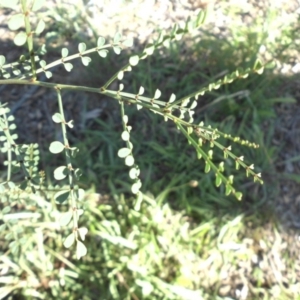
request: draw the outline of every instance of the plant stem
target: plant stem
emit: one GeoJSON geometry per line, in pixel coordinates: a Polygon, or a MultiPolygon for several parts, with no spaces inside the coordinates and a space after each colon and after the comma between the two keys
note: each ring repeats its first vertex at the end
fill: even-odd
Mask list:
{"type": "Polygon", "coordinates": [[[27,8],[26,2],[28,2],[25,0],[21,0],[22,9],[23,15],[24,13],[25,28],[27,36],[27,40],[28,52],[30,56],[31,66],[33,74],[32,75],[32,80],[35,81],[36,79],[36,73],[35,56],[33,46],[33,35],[29,19],[29,12],[27,8]]]}

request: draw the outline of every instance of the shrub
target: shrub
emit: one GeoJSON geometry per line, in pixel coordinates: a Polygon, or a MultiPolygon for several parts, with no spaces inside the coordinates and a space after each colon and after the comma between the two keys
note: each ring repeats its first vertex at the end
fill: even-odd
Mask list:
{"type": "MultiPolygon", "coordinates": [[[[239,69],[179,99],[173,93],[167,98],[161,95],[160,89],[156,89],[154,95],[146,95],[146,89],[142,86],[134,93],[126,92],[122,79],[146,58],[154,54],[157,49],[182,38],[187,33],[198,29],[205,20],[205,13],[201,11],[195,20],[188,20],[182,28],[175,25],[169,34],[162,34],[154,41],[146,45],[142,52],[129,57],[127,64],[122,67],[98,88],[57,83],[39,80],[40,75],[44,74],[48,80],[52,75],[52,68],[61,65],[69,72],[77,71],[72,62],[79,59],[85,67],[93,63],[89,55],[96,52],[101,58],[105,58],[110,50],[119,55],[123,49],[133,45],[132,39],[124,39],[120,33],[116,33],[112,40],[107,43],[104,37],[99,37],[95,46],[89,49],[84,42],[79,43],[77,53],[69,54],[68,48],[62,48],[60,58],[49,63],[43,59],[46,52],[45,44],[36,50],[34,41],[44,30],[46,25],[43,19],[35,20],[32,15],[44,5],[44,0],[27,1],[23,0],[1,0],[1,5],[5,8],[17,11],[11,17],[8,23],[9,30],[18,30],[23,26],[26,31],[20,31],[15,35],[14,42],[17,47],[25,45],[28,47],[16,62],[7,62],[5,55],[0,55],[0,85],[31,85],[55,90],[59,110],[51,116],[53,121],[61,126],[62,139],[53,141],[49,144],[49,151],[53,154],[65,154],[65,163],[54,168],[54,179],[63,183],[58,189],[46,181],[44,170],[39,170],[39,152],[37,144],[18,144],[15,123],[9,107],[6,103],[0,103],[0,123],[2,151],[6,156],[5,164],[7,168],[6,178],[0,185],[3,222],[0,229],[8,232],[12,223],[21,218],[37,218],[36,214],[31,212],[13,219],[9,214],[12,207],[19,209],[29,205],[49,208],[47,200],[53,199],[52,204],[65,204],[67,208],[59,217],[60,226],[68,226],[72,228],[65,238],[63,244],[67,249],[76,243],[76,255],[78,259],[87,254],[87,249],[83,242],[88,231],[86,227],[79,226],[79,221],[84,211],[84,190],[79,187],[80,178],[82,174],[80,169],[76,167],[76,155],[80,149],[72,146],[69,141],[68,133],[73,127],[73,120],[66,120],[62,91],[69,90],[77,92],[82,91],[101,94],[114,99],[119,103],[122,128],[120,135],[125,144],[117,153],[129,169],[129,175],[131,182],[131,192],[136,195],[134,206],[138,211],[143,199],[141,189],[140,170],[134,158],[134,147],[131,141],[132,129],[127,112],[129,105],[136,107],[138,111],[143,109],[160,116],[167,122],[171,122],[184,136],[189,144],[195,149],[198,158],[205,162],[205,173],[212,171],[215,175],[215,185],[222,188],[226,195],[232,194],[240,201],[242,197],[242,193],[235,189],[233,175],[226,176],[224,172],[227,160],[233,160],[237,169],[243,168],[248,176],[261,183],[261,174],[254,171],[254,165],[244,163],[244,156],[234,154],[229,143],[237,143],[257,149],[258,145],[223,132],[203,122],[194,123],[194,116],[198,101],[206,92],[217,89],[234,81],[245,79],[252,73],[262,74],[264,66],[257,60],[252,68],[239,69]],[[213,162],[214,150],[223,152],[224,160],[217,164],[213,162]],[[120,81],[117,91],[109,88],[116,81],[120,81]]],[[[6,233],[6,239],[10,241],[9,247],[12,252],[18,253],[26,241],[20,237],[23,228],[6,233]]]]}

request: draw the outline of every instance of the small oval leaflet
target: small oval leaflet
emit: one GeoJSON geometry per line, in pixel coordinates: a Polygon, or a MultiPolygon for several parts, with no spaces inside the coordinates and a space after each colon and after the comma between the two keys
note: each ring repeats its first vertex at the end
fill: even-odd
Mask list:
{"type": "Polygon", "coordinates": [[[154,97],[154,99],[158,99],[161,95],[161,91],[158,89],[156,89],[154,97]]]}
{"type": "Polygon", "coordinates": [[[124,131],[121,136],[122,140],[127,141],[130,139],[130,133],[129,135],[128,131],[124,131]]]}
{"type": "Polygon", "coordinates": [[[46,71],[45,74],[48,79],[52,77],[52,73],[50,71],[46,71]]]}
{"type": "Polygon", "coordinates": [[[56,154],[62,152],[65,148],[65,147],[62,143],[58,141],[55,141],[51,143],[49,149],[50,152],[54,154],[56,154]]]}
{"type": "Polygon", "coordinates": [[[141,86],[139,89],[139,90],[138,94],[141,95],[143,95],[145,90],[144,87],[141,86]]]}
{"type": "Polygon", "coordinates": [[[113,47],[114,52],[118,55],[121,53],[121,48],[116,46],[113,47]]]}
{"type": "Polygon", "coordinates": [[[56,193],[54,197],[54,199],[55,199],[57,203],[63,204],[66,200],[68,200],[70,193],[69,191],[60,191],[56,193]]]}
{"type": "Polygon", "coordinates": [[[241,200],[242,198],[242,193],[240,192],[236,192],[235,195],[238,200],[241,200]]]}
{"type": "Polygon", "coordinates": [[[79,43],[78,48],[78,50],[80,53],[85,51],[86,49],[86,44],[84,43],[79,43]]]}
{"type": "Polygon", "coordinates": [[[70,233],[72,234],[68,235],[63,244],[66,248],[69,248],[74,244],[75,240],[75,235],[74,233],[70,233]]]}
{"type": "Polygon", "coordinates": [[[135,168],[137,167],[132,167],[134,168],[130,169],[129,173],[129,177],[134,180],[135,179],[138,177],[140,172],[139,169],[135,168]]]}
{"type": "Polygon", "coordinates": [[[13,15],[8,22],[8,26],[10,30],[17,30],[21,27],[24,26],[24,14],[15,14],[17,15],[13,15]]]}
{"type": "Polygon", "coordinates": [[[62,57],[64,58],[68,56],[68,52],[69,52],[67,48],[63,48],[61,52],[62,57]]]}
{"type": "Polygon", "coordinates": [[[80,241],[77,241],[76,253],[77,259],[80,259],[81,257],[86,255],[87,253],[87,249],[85,245],[80,241]]]}
{"type": "Polygon", "coordinates": [[[45,28],[45,22],[42,20],[40,20],[36,28],[35,33],[39,35],[41,33],[42,33],[45,28]]]}
{"type": "Polygon", "coordinates": [[[70,120],[70,121],[66,123],[69,128],[73,128],[74,127],[73,122],[73,120],[70,120]]]}
{"type": "Polygon", "coordinates": [[[60,113],[55,113],[52,117],[53,122],[57,123],[61,123],[63,121],[62,117],[60,113]]]}
{"type": "Polygon", "coordinates": [[[137,194],[139,191],[141,186],[141,182],[139,181],[135,183],[134,183],[131,188],[131,190],[133,194],[137,194]]]}
{"type": "Polygon", "coordinates": [[[117,75],[118,80],[122,80],[124,75],[124,73],[125,72],[121,71],[118,73],[118,77],[117,75]]]}
{"type": "Polygon", "coordinates": [[[133,45],[133,38],[129,38],[127,39],[122,42],[124,46],[128,47],[132,47],[133,45]]]}
{"type": "Polygon", "coordinates": [[[227,196],[231,194],[230,193],[232,192],[232,187],[227,184],[226,187],[225,195],[227,196]]]}
{"type": "Polygon", "coordinates": [[[67,226],[70,222],[72,218],[73,214],[72,211],[68,211],[68,212],[62,214],[60,218],[59,219],[59,224],[62,226],[67,226]]]}
{"type": "Polygon", "coordinates": [[[176,98],[176,96],[173,92],[170,97],[169,102],[170,103],[174,102],[176,98]]]}
{"type": "Polygon", "coordinates": [[[22,31],[23,32],[20,32],[16,35],[14,39],[14,43],[18,46],[21,46],[25,44],[27,40],[27,35],[26,33],[22,31]]]}
{"type": "Polygon", "coordinates": [[[85,238],[85,237],[88,231],[88,229],[84,227],[80,228],[78,230],[80,237],[84,242],[85,238]]]}
{"type": "Polygon", "coordinates": [[[11,8],[12,9],[16,9],[16,7],[18,3],[19,0],[2,0],[1,2],[0,0],[0,5],[3,7],[11,8]]]}
{"type": "Polygon", "coordinates": [[[64,65],[65,69],[69,72],[72,70],[73,66],[71,63],[65,63],[64,65]]]}
{"type": "Polygon", "coordinates": [[[117,32],[114,37],[114,44],[118,44],[122,37],[122,34],[118,32],[117,32]]]}
{"type": "Polygon", "coordinates": [[[2,213],[5,214],[9,213],[11,211],[11,207],[9,206],[7,206],[2,209],[2,213]]]}
{"type": "Polygon", "coordinates": [[[216,177],[216,184],[215,182],[217,188],[218,187],[221,185],[222,181],[221,176],[217,174],[216,177]]]}
{"type": "Polygon", "coordinates": [[[21,71],[15,68],[13,68],[13,74],[17,76],[21,74],[21,71]]]}
{"type": "Polygon", "coordinates": [[[97,47],[102,47],[105,43],[105,38],[103,37],[99,37],[97,41],[97,47]]]}
{"type": "Polygon", "coordinates": [[[91,61],[91,58],[89,57],[81,57],[82,64],[85,66],[88,66],[91,61]]]}
{"type": "Polygon", "coordinates": [[[42,68],[44,68],[46,66],[46,62],[43,60],[42,59],[39,63],[42,68]]]}
{"type": "Polygon", "coordinates": [[[81,216],[84,212],[84,210],[83,209],[79,209],[77,210],[78,216],[81,216]]]}
{"type": "Polygon", "coordinates": [[[118,151],[118,155],[120,158],[124,158],[126,157],[131,153],[131,149],[127,148],[122,148],[118,151]]]}
{"type": "Polygon", "coordinates": [[[191,105],[190,109],[192,109],[196,108],[197,104],[197,101],[193,101],[191,105]]]}
{"type": "Polygon", "coordinates": [[[33,5],[32,7],[32,11],[34,12],[40,9],[44,4],[45,0],[35,0],[33,5]]]}
{"type": "Polygon", "coordinates": [[[2,55],[0,55],[0,67],[1,67],[5,64],[6,58],[2,55]]]}
{"type": "Polygon", "coordinates": [[[61,180],[65,178],[66,178],[66,177],[68,174],[68,170],[66,166],[61,166],[57,168],[54,171],[54,178],[57,180],[61,180]]]}
{"type": "Polygon", "coordinates": [[[148,55],[152,55],[155,49],[154,45],[152,44],[148,44],[145,49],[144,52],[148,55]]]}
{"type": "Polygon", "coordinates": [[[208,173],[209,172],[211,167],[209,163],[207,162],[206,161],[205,168],[205,173],[208,173]]]}
{"type": "Polygon", "coordinates": [[[128,117],[129,116],[125,115],[123,117],[123,121],[126,125],[128,122],[128,117]]]}
{"type": "Polygon", "coordinates": [[[138,64],[139,60],[139,56],[137,55],[133,56],[131,56],[129,60],[130,65],[132,66],[136,66],[138,64]]]}
{"type": "Polygon", "coordinates": [[[102,51],[98,51],[98,53],[101,57],[105,58],[107,56],[108,50],[100,50],[102,51]]]}
{"type": "Polygon", "coordinates": [[[2,224],[1,226],[0,224],[0,232],[4,231],[6,228],[6,224],[2,224]]]}
{"type": "Polygon", "coordinates": [[[132,166],[134,163],[134,159],[132,155],[130,155],[126,157],[125,160],[125,164],[128,166],[132,166]]]}

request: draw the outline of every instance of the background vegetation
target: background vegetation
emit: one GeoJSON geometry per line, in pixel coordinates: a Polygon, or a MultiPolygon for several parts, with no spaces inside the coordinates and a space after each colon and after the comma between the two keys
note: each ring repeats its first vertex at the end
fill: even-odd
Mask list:
{"type": "MultiPolygon", "coordinates": [[[[204,174],[204,167],[183,138],[176,134],[176,130],[155,115],[133,108],[129,113],[134,132],[132,137],[141,173],[144,194],[141,207],[134,206],[126,168],[116,154],[122,142],[119,137],[121,125],[117,104],[107,98],[82,93],[78,95],[70,92],[66,95],[68,112],[76,125],[71,141],[80,149],[76,162],[84,174],[82,185],[88,192],[85,199],[85,213],[82,221],[89,230],[86,240],[88,255],[79,261],[62,244],[63,229],[57,224],[61,208],[39,196],[23,206],[1,204],[2,216],[15,220],[0,239],[0,298],[11,299],[300,299],[299,220],[300,202],[299,127],[299,76],[297,72],[299,37],[299,23],[298,12],[290,0],[278,7],[263,1],[260,7],[256,1],[238,5],[231,1],[217,1],[214,6],[208,7],[212,16],[198,34],[171,45],[141,64],[127,79],[126,85],[136,91],[140,85],[145,86],[152,95],[158,87],[166,96],[174,92],[180,97],[239,67],[252,66],[257,56],[265,62],[276,61],[276,67],[213,92],[204,97],[196,112],[197,120],[216,125],[221,130],[260,144],[260,148],[256,150],[236,146],[236,151],[260,168],[265,184],[260,186],[232,168],[236,185],[245,195],[240,203],[215,187],[213,174],[204,174]],[[18,240],[18,246],[11,244],[11,240],[18,240]]],[[[60,132],[48,121],[55,109],[50,95],[42,88],[38,90],[3,87],[0,100],[9,102],[19,124],[19,134],[22,141],[38,141],[41,147],[42,167],[50,183],[52,176],[52,167],[58,164],[48,153],[48,140],[60,132]],[[21,93],[31,95],[26,99],[19,97],[21,93]]],[[[88,38],[93,45],[105,22],[96,27],[102,11],[104,20],[109,14],[101,7],[99,13],[91,12],[92,2],[73,4],[60,1],[45,11],[48,25],[45,41],[48,47],[48,60],[58,57],[63,44],[71,48],[88,38]]],[[[127,61],[127,55],[111,55],[105,60],[94,59],[94,65],[79,71],[69,78],[62,71],[52,80],[96,87],[127,61]]],[[[133,52],[143,48],[143,34],[139,33],[133,52]]],[[[12,48],[10,36],[0,41],[5,51],[12,48]]],[[[119,9],[112,13],[112,20],[126,18],[119,9]]],[[[196,1],[185,10],[192,13],[193,6],[207,8],[203,3],[196,1]]],[[[134,1],[120,1],[120,7],[130,8],[134,1]]],[[[105,32],[113,36],[115,29],[106,28],[105,32]]],[[[18,58],[13,49],[9,55],[18,58]]],[[[155,28],[162,24],[147,24],[155,28]]]]}

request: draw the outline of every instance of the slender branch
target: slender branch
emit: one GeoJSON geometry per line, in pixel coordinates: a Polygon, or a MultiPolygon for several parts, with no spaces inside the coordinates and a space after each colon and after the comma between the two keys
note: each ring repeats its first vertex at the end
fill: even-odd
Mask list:
{"type": "Polygon", "coordinates": [[[33,73],[32,79],[35,80],[36,80],[36,73],[35,56],[33,46],[33,35],[29,19],[29,12],[27,8],[26,2],[28,2],[25,0],[21,0],[22,7],[22,11],[24,15],[25,27],[26,32],[27,36],[27,42],[29,57],[30,55],[31,66],[33,73]]]}
{"type": "Polygon", "coordinates": [[[67,165],[68,173],[68,177],[70,189],[71,197],[71,206],[73,214],[73,231],[77,240],[78,219],[77,204],[76,202],[77,198],[76,193],[74,190],[74,170],[72,165],[70,148],[67,136],[66,123],[64,113],[63,105],[62,101],[61,92],[59,88],[56,88],[58,104],[59,108],[59,112],[61,115],[63,121],[61,122],[61,126],[64,144],[65,146],[65,156],[67,165]]]}

